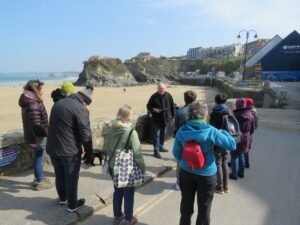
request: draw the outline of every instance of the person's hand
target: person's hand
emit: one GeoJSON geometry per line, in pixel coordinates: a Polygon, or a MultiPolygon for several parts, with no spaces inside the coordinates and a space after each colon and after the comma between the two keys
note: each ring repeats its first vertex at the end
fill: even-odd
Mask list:
{"type": "Polygon", "coordinates": [[[153,111],[156,113],[160,113],[162,111],[160,109],[154,108],[153,107],[153,111]]]}

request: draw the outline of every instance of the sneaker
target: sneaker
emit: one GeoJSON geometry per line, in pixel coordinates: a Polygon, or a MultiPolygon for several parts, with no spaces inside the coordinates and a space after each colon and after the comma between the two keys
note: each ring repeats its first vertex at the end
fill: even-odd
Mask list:
{"type": "Polygon", "coordinates": [[[75,208],[71,208],[67,207],[67,211],[71,213],[75,212],[81,207],[85,204],[85,199],[79,199],[76,204],[75,208]]]}
{"type": "Polygon", "coordinates": [[[136,217],[132,217],[132,219],[130,220],[125,220],[125,223],[123,224],[128,225],[133,225],[137,223],[138,221],[136,217]]]}
{"type": "Polygon", "coordinates": [[[59,200],[58,203],[60,205],[66,205],[67,204],[67,200],[62,201],[64,200],[59,200]]]}
{"type": "Polygon", "coordinates": [[[157,151],[154,152],[154,157],[160,159],[162,158],[159,152],[157,151]]]}
{"type": "Polygon", "coordinates": [[[219,187],[218,189],[216,186],[215,192],[219,194],[223,194],[224,192],[224,191],[223,187],[219,187]]]}
{"type": "Polygon", "coordinates": [[[233,180],[237,180],[239,178],[236,176],[231,174],[230,173],[229,178],[233,180]]]}
{"type": "Polygon", "coordinates": [[[161,147],[160,152],[168,152],[169,150],[163,147],[161,147]]]}
{"type": "Polygon", "coordinates": [[[113,223],[113,225],[117,225],[121,224],[125,217],[123,213],[120,217],[115,217],[113,223]]]}
{"type": "Polygon", "coordinates": [[[224,193],[229,193],[229,191],[228,187],[224,187],[223,190],[224,188],[224,193]]]}
{"type": "Polygon", "coordinates": [[[38,182],[36,186],[35,185],[34,190],[38,191],[48,189],[53,187],[54,186],[51,182],[50,180],[45,178],[45,179],[40,182],[38,182]]]}
{"type": "Polygon", "coordinates": [[[238,174],[239,179],[240,178],[244,178],[244,175],[240,174],[238,174]]]}
{"type": "MultiPolygon", "coordinates": [[[[33,181],[31,184],[31,186],[36,187],[39,183],[35,177],[33,181]]],[[[45,177],[44,180],[48,182],[50,182],[50,179],[45,177]]]]}

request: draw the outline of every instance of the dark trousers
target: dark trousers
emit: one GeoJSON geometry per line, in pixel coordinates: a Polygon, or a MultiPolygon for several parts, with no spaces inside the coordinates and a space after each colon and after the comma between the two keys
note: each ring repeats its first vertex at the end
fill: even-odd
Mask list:
{"type": "Polygon", "coordinates": [[[194,211],[193,207],[194,205],[195,194],[197,193],[198,213],[197,218],[196,225],[210,225],[210,216],[211,206],[214,194],[216,183],[216,175],[210,176],[202,176],[190,173],[180,169],[179,176],[181,193],[182,197],[181,201],[180,210],[181,216],[180,221],[180,225],[191,225],[191,218],[194,211]]]}
{"type": "Polygon", "coordinates": [[[224,150],[225,151],[215,153],[217,168],[217,188],[221,188],[228,187],[228,178],[229,174],[228,163],[228,152],[224,150]]]}
{"type": "Polygon", "coordinates": [[[156,151],[160,151],[164,144],[166,132],[167,124],[165,122],[157,123],[159,122],[154,122],[152,123],[153,129],[153,142],[154,150],[156,151]]]}
{"type": "Polygon", "coordinates": [[[231,157],[231,170],[232,168],[231,176],[237,177],[238,176],[242,176],[243,178],[244,174],[245,160],[244,153],[240,153],[236,151],[232,151],[231,153],[230,151],[231,157]]]}
{"type": "Polygon", "coordinates": [[[245,166],[248,167],[250,166],[249,161],[249,151],[244,153],[245,162],[245,166]]]}
{"type": "Polygon", "coordinates": [[[123,197],[124,199],[124,207],[125,219],[127,220],[131,220],[133,215],[134,200],[135,188],[136,187],[132,187],[118,188],[114,187],[115,190],[113,196],[113,205],[114,217],[118,217],[122,216],[122,207],[123,197]]]}
{"type": "Polygon", "coordinates": [[[79,155],[80,156],[68,157],[59,157],[51,156],[51,161],[54,167],[56,178],[55,182],[56,186],[56,189],[60,200],[63,201],[67,200],[68,202],[68,207],[72,209],[77,207],[76,206],[77,200],[78,184],[79,174],[81,162],[81,156],[79,155]]]}

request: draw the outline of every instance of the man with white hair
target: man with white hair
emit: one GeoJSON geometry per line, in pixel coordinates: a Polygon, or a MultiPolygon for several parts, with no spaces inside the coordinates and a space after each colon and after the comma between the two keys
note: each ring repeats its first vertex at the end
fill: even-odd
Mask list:
{"type": "Polygon", "coordinates": [[[167,125],[170,121],[173,121],[174,116],[175,112],[173,99],[170,93],[166,92],[166,87],[164,83],[160,82],[157,87],[157,92],[152,95],[149,100],[147,105],[147,109],[150,114],[152,120],[151,120],[153,128],[153,139],[154,153],[154,157],[161,158],[160,152],[167,152],[168,150],[164,148],[164,144],[165,136],[167,125]]]}

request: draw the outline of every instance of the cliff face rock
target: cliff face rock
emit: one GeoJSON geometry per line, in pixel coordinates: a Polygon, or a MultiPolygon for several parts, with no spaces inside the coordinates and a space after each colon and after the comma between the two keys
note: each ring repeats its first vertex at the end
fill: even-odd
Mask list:
{"type": "Polygon", "coordinates": [[[112,86],[112,87],[137,85],[137,83],[131,73],[123,63],[119,59],[107,58],[91,57],[89,60],[84,62],[84,66],[83,71],[79,74],[79,78],[74,84],[78,86],[84,86],[88,84],[92,84],[94,86],[112,86]]]}

